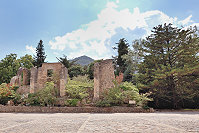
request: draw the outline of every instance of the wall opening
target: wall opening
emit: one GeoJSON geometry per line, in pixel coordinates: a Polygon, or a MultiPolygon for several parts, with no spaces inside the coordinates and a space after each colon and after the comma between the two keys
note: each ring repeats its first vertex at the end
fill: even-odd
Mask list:
{"type": "Polygon", "coordinates": [[[47,77],[52,77],[53,75],[53,69],[48,69],[47,72],[47,77]]]}

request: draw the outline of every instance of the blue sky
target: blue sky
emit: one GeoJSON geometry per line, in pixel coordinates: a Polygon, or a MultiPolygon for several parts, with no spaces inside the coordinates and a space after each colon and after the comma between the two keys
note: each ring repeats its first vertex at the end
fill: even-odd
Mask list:
{"type": "Polygon", "coordinates": [[[186,26],[195,25],[199,26],[199,7],[198,9],[199,0],[14,0],[0,0],[0,59],[11,53],[16,53],[19,57],[28,54],[33,55],[36,46],[41,38],[43,40],[48,62],[57,62],[56,57],[60,57],[64,54],[68,56],[71,59],[83,55],[87,55],[95,59],[110,58],[115,53],[112,48],[119,39],[125,37],[128,41],[130,45],[134,39],[143,38],[150,34],[150,30],[156,25],[166,23],[172,23],[176,26],[186,26]]]}

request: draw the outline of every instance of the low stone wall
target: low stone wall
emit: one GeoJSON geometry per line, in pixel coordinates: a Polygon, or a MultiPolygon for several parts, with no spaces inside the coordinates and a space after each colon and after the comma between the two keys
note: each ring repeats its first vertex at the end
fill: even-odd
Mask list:
{"type": "Polygon", "coordinates": [[[155,111],[152,109],[146,109],[130,107],[48,107],[30,106],[0,106],[0,113],[152,113],[155,111]]]}

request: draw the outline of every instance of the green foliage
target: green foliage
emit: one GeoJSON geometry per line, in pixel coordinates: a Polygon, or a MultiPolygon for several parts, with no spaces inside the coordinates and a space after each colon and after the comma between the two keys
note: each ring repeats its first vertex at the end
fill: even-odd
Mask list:
{"type": "Polygon", "coordinates": [[[108,104],[113,105],[120,105],[124,103],[125,95],[124,97],[123,92],[121,88],[117,82],[118,81],[113,81],[114,85],[114,87],[112,88],[106,89],[108,90],[104,91],[103,98],[104,96],[103,100],[107,102],[108,104]]]}
{"type": "Polygon", "coordinates": [[[95,106],[100,107],[111,107],[111,105],[109,101],[105,100],[100,100],[96,102],[95,105],[95,106]]]}
{"type": "Polygon", "coordinates": [[[63,64],[68,70],[69,77],[71,78],[75,77],[79,75],[84,75],[87,73],[87,69],[86,71],[87,67],[86,66],[82,67],[82,66],[75,63],[79,60],[77,59],[75,59],[71,61],[68,60],[66,55],[62,55],[64,56],[62,57],[57,58],[59,62],[63,64]]]}
{"type": "Polygon", "coordinates": [[[93,62],[89,64],[88,67],[87,73],[90,79],[94,79],[94,66],[95,62],[93,62]]]}
{"type": "Polygon", "coordinates": [[[65,103],[67,105],[65,106],[70,106],[74,107],[78,105],[77,104],[79,100],[80,99],[67,99],[65,103]]]}
{"type": "Polygon", "coordinates": [[[44,50],[44,45],[42,40],[39,41],[41,42],[39,42],[37,47],[36,48],[36,56],[34,56],[34,66],[38,67],[37,68],[42,66],[42,62],[43,64],[46,58],[46,56],[44,50]]]}
{"type": "Polygon", "coordinates": [[[6,55],[6,57],[0,61],[0,84],[5,83],[9,83],[12,77],[15,76],[20,66],[20,63],[18,59],[17,61],[17,55],[15,54],[9,54],[11,55],[6,55]]]}
{"type": "Polygon", "coordinates": [[[133,82],[135,85],[137,81],[136,82],[135,75],[138,70],[138,65],[143,59],[143,55],[142,46],[141,44],[145,41],[143,40],[136,40],[134,41],[133,42],[132,47],[134,48],[130,49],[129,47],[128,52],[128,54],[123,55],[122,58],[124,60],[127,67],[125,71],[124,72],[124,81],[133,82]]]}
{"type": "Polygon", "coordinates": [[[29,69],[33,67],[33,63],[34,61],[31,55],[26,54],[26,55],[22,57],[19,59],[21,66],[21,67],[29,69]]]}
{"type": "Polygon", "coordinates": [[[75,77],[79,75],[84,75],[84,71],[82,66],[78,65],[74,65],[72,66],[68,69],[69,78],[70,77],[71,78],[75,77]]]}
{"type": "Polygon", "coordinates": [[[29,94],[28,98],[25,100],[28,105],[34,105],[49,106],[53,106],[55,103],[57,99],[56,96],[57,98],[58,94],[57,87],[56,89],[53,82],[47,82],[45,85],[45,87],[41,89],[41,90],[34,94],[29,94]]]}
{"type": "Polygon", "coordinates": [[[120,86],[121,89],[125,91],[134,91],[138,93],[139,93],[138,87],[137,89],[132,83],[128,82],[123,82],[120,86]]]}
{"type": "Polygon", "coordinates": [[[68,98],[73,99],[77,99],[81,100],[87,98],[89,96],[88,91],[88,89],[93,89],[93,81],[88,79],[88,77],[86,76],[76,76],[78,77],[74,77],[73,80],[69,80],[66,86],[66,91],[68,98]]]}
{"type": "Polygon", "coordinates": [[[63,57],[59,57],[59,58],[56,57],[59,62],[62,63],[68,70],[71,66],[75,65],[75,64],[77,60],[70,61],[68,60],[66,55],[63,55],[63,57]]]}
{"type": "Polygon", "coordinates": [[[154,100],[154,107],[159,108],[177,108],[189,106],[189,105],[185,103],[193,104],[194,103],[193,99],[198,99],[198,90],[199,84],[198,85],[199,76],[198,69],[199,61],[198,63],[199,40],[197,31],[196,27],[185,29],[174,27],[170,24],[166,24],[162,25],[159,25],[153,28],[152,34],[146,38],[146,40],[139,42],[142,47],[141,51],[144,52],[143,57],[143,61],[138,65],[139,71],[137,78],[137,84],[142,85],[142,90],[152,92],[152,96],[154,100]]]}
{"type": "Polygon", "coordinates": [[[88,68],[86,74],[88,74],[88,75],[90,79],[94,79],[94,64],[101,61],[102,60],[96,60],[94,61],[88,65],[88,68]]]}
{"type": "Polygon", "coordinates": [[[128,50],[129,44],[128,46],[127,39],[126,41],[123,37],[122,39],[120,39],[118,43],[115,43],[118,45],[117,48],[113,48],[118,50],[117,53],[118,51],[118,55],[119,56],[115,57],[116,61],[116,64],[120,67],[117,68],[118,74],[120,72],[124,73],[127,66],[125,63],[125,59],[124,59],[121,57],[127,54],[128,54],[128,50]]]}
{"type": "Polygon", "coordinates": [[[0,61],[0,84],[5,83],[9,83],[12,77],[16,75],[18,70],[20,67],[24,67],[30,69],[33,65],[33,59],[31,55],[26,55],[22,57],[19,59],[17,59],[17,55],[15,54],[9,54],[11,55],[6,55],[6,57],[0,61]]]}
{"type": "Polygon", "coordinates": [[[37,93],[31,93],[27,95],[29,96],[28,97],[24,99],[25,103],[27,104],[25,105],[39,106],[40,105],[40,101],[39,97],[37,93]]]}
{"type": "Polygon", "coordinates": [[[148,101],[152,101],[151,97],[150,99],[149,97],[148,99],[149,93],[141,94],[139,94],[139,89],[131,83],[129,82],[123,82],[120,86],[124,91],[123,90],[124,95],[128,100],[132,100],[136,101],[136,105],[139,106],[143,107],[147,105],[148,101]]]}
{"type": "Polygon", "coordinates": [[[0,86],[0,104],[4,104],[3,105],[7,104],[7,103],[9,100],[13,100],[14,103],[16,103],[21,99],[20,95],[17,94],[16,91],[18,88],[17,86],[12,85],[4,83],[3,82],[0,86]]]}
{"type": "Polygon", "coordinates": [[[131,82],[132,80],[132,74],[133,76],[132,70],[132,66],[131,65],[127,65],[127,67],[123,74],[123,81],[131,82]]]}
{"type": "Polygon", "coordinates": [[[149,98],[148,99],[148,94],[139,94],[139,90],[131,83],[127,82],[123,82],[123,83],[119,85],[116,81],[113,81],[114,85],[114,87],[106,90],[103,95],[103,99],[97,102],[96,105],[96,106],[109,107],[107,106],[121,105],[128,102],[129,100],[133,100],[136,101],[136,105],[138,106],[145,107],[147,104],[147,102],[153,100],[149,98]]]}

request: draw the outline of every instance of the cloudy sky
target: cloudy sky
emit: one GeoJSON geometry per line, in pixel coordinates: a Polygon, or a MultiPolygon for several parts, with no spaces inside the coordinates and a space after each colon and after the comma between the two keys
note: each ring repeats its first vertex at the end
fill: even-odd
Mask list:
{"type": "Polygon", "coordinates": [[[57,62],[56,57],[60,57],[64,54],[68,56],[71,59],[82,55],[86,55],[95,59],[104,59],[109,58],[116,53],[112,48],[120,38],[126,38],[130,45],[134,39],[143,38],[150,34],[151,29],[159,24],[170,23],[176,26],[182,26],[186,27],[191,25],[195,25],[199,26],[199,7],[198,9],[199,0],[0,0],[0,59],[11,53],[16,53],[19,57],[28,54],[34,55],[35,51],[35,48],[40,40],[43,40],[48,62],[57,62]]]}

